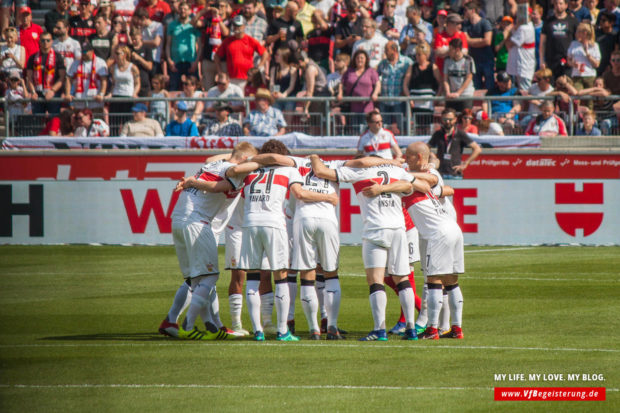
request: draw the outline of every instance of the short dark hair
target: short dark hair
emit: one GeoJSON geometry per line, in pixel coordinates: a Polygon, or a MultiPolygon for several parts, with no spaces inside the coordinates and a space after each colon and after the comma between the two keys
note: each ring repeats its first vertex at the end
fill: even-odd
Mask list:
{"type": "Polygon", "coordinates": [[[350,62],[349,66],[351,69],[355,69],[356,67],[355,61],[357,56],[360,54],[364,54],[366,58],[365,70],[369,68],[369,63],[370,59],[368,54],[365,50],[361,49],[357,49],[353,55],[350,62]]]}
{"type": "Polygon", "coordinates": [[[380,110],[374,109],[373,110],[367,113],[366,116],[366,121],[369,122],[371,121],[372,117],[376,115],[381,116],[380,110]]]}
{"type": "Polygon", "coordinates": [[[139,18],[150,18],[149,13],[147,9],[143,7],[140,7],[134,12],[133,16],[139,18]]]}
{"type": "Polygon", "coordinates": [[[289,155],[290,152],[284,143],[276,139],[271,139],[264,143],[259,151],[260,154],[267,153],[273,153],[283,155],[289,155]]]}
{"type": "Polygon", "coordinates": [[[463,43],[461,39],[459,38],[454,38],[449,42],[449,46],[457,49],[461,50],[463,46],[463,43]]]}
{"type": "Polygon", "coordinates": [[[453,108],[445,108],[442,112],[442,117],[448,114],[453,114],[456,118],[456,110],[453,108]]]}

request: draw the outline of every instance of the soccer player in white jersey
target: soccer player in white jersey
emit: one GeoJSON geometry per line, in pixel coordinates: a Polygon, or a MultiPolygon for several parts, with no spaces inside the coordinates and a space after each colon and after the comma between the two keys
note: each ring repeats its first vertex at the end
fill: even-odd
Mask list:
{"type": "MultiPolygon", "coordinates": [[[[412,189],[410,183],[415,178],[400,167],[386,164],[369,168],[357,169],[343,166],[333,170],[326,167],[316,155],[311,155],[313,172],[320,178],[344,182],[352,182],[358,198],[364,223],[362,252],[366,276],[370,291],[370,304],[375,328],[360,341],[386,341],[385,314],[387,300],[384,284],[385,270],[398,286],[400,302],[406,317],[406,329],[402,339],[417,340],[417,335],[414,326],[414,297],[411,285],[407,277],[409,273],[408,251],[400,193],[381,194],[369,197],[365,195],[366,191],[379,183],[386,184],[400,181],[405,191],[412,189]]],[[[417,189],[427,190],[430,186],[418,182],[414,184],[417,189]]]]}
{"type": "Polygon", "coordinates": [[[373,110],[366,115],[368,130],[360,136],[357,146],[357,155],[375,155],[385,159],[395,159],[404,161],[401,151],[392,132],[383,128],[382,116],[378,110],[373,110]]]}
{"type": "MultiPolygon", "coordinates": [[[[439,321],[439,315],[442,305],[442,286],[447,290],[452,320],[452,327],[445,337],[460,339],[464,337],[461,326],[462,320],[463,298],[458,282],[458,274],[464,273],[464,256],[462,231],[433,193],[417,191],[403,198],[403,202],[407,208],[419,231],[422,238],[427,241],[425,261],[427,284],[428,322],[426,330],[420,335],[420,339],[439,339],[438,325],[439,321]]],[[[430,150],[424,142],[414,142],[408,146],[405,155],[410,171],[420,170],[421,166],[428,164],[430,150]]],[[[383,191],[402,191],[401,186],[383,186],[383,191]]]]}
{"type": "MultiPolygon", "coordinates": [[[[229,162],[222,160],[205,165],[194,177],[185,178],[177,185],[177,189],[183,189],[172,213],[172,233],[178,260],[183,276],[190,280],[192,293],[190,303],[183,326],[164,326],[163,330],[172,335],[173,327],[178,328],[176,333],[179,338],[199,340],[221,339],[233,337],[224,330],[218,330],[210,316],[210,304],[214,302],[217,293],[215,287],[219,274],[217,243],[212,228],[213,220],[219,212],[227,209],[236,198],[238,190],[241,186],[241,181],[226,177],[227,170],[256,153],[256,149],[250,143],[242,142],[236,146],[229,162]],[[229,191],[216,193],[206,192],[206,186],[213,185],[226,179],[229,191]],[[202,318],[208,331],[202,332],[194,326],[198,314],[202,318]]],[[[176,324],[178,312],[174,318],[169,314],[166,320],[169,324],[176,324]]]]}

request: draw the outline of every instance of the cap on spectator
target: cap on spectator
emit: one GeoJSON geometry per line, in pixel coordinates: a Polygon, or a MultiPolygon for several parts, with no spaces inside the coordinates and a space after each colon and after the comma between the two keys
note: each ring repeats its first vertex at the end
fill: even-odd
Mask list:
{"type": "Polygon", "coordinates": [[[503,16],[501,20],[501,22],[513,23],[514,21],[512,17],[510,16],[503,16]]]}
{"type": "Polygon", "coordinates": [[[420,5],[421,6],[433,7],[433,1],[431,0],[421,0],[420,5]]]}
{"type": "Polygon", "coordinates": [[[268,89],[264,88],[258,88],[258,89],[255,95],[255,99],[264,99],[268,100],[272,104],[274,100],[272,95],[268,89]]]}
{"type": "Polygon", "coordinates": [[[447,17],[447,22],[458,23],[462,23],[463,21],[463,19],[459,14],[455,13],[450,13],[447,17]]]}
{"type": "Polygon", "coordinates": [[[442,9],[437,12],[438,17],[439,16],[447,16],[448,14],[448,12],[444,9],[442,9]]]}
{"type": "Polygon", "coordinates": [[[425,34],[425,35],[428,34],[428,29],[425,24],[420,21],[417,25],[413,27],[415,31],[416,30],[417,30],[425,34]]]}
{"type": "Polygon", "coordinates": [[[231,112],[233,111],[231,106],[227,104],[221,103],[218,104],[214,106],[215,111],[218,111],[225,110],[229,112],[231,112]]]}
{"type": "Polygon", "coordinates": [[[27,6],[24,6],[19,9],[19,14],[32,14],[31,8],[27,6]]]}
{"type": "Polygon", "coordinates": [[[485,111],[481,110],[476,113],[476,120],[479,121],[488,120],[488,115],[485,111]]]}
{"type": "Polygon", "coordinates": [[[13,81],[14,80],[19,80],[21,79],[20,75],[16,72],[14,72],[9,76],[9,80],[13,81]]]}
{"type": "Polygon", "coordinates": [[[232,22],[234,26],[242,26],[246,24],[246,22],[245,18],[241,15],[238,15],[234,17],[232,22]]]}
{"type": "Polygon", "coordinates": [[[497,81],[500,82],[506,82],[511,80],[510,76],[504,71],[500,71],[497,75],[497,81]]]}
{"type": "Polygon", "coordinates": [[[94,50],[92,44],[88,41],[86,41],[81,44],[81,50],[82,52],[86,52],[94,50]]]}
{"type": "Polygon", "coordinates": [[[134,112],[147,112],[148,110],[147,106],[143,103],[137,103],[133,105],[132,110],[134,112]]]}
{"type": "Polygon", "coordinates": [[[180,111],[187,111],[188,109],[187,104],[183,101],[178,101],[176,104],[176,109],[180,111]]]}

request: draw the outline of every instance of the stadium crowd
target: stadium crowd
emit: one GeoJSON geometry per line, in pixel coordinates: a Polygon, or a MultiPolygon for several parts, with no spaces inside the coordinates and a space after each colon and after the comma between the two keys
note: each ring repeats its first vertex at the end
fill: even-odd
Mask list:
{"type": "Polygon", "coordinates": [[[403,133],[404,102],[388,100],[391,96],[444,97],[446,102],[409,101],[417,128],[431,134],[437,108],[453,107],[461,117],[459,125],[481,134],[515,134],[566,135],[567,116],[571,103],[579,117],[578,133],[591,135],[617,132],[620,102],[603,98],[620,94],[620,0],[540,0],[520,8],[516,0],[324,0],[308,2],[304,0],[169,0],[56,0],[56,7],[45,15],[44,29],[32,21],[32,10],[27,6],[15,6],[16,23],[11,27],[5,7],[0,21],[4,42],[0,49],[0,89],[9,102],[11,120],[30,114],[48,122],[42,133],[69,136],[84,133],[80,118],[89,117],[102,127],[85,128],[86,136],[120,135],[132,117],[133,98],[149,97],[146,114],[160,123],[161,129],[192,134],[240,134],[274,135],[310,120],[312,114],[323,113],[321,102],[283,102],[280,98],[336,96],[331,110],[341,131],[363,131],[364,114],[379,108],[393,133],[403,133]],[[552,115],[546,117],[541,96],[554,96],[552,115]],[[484,96],[518,96],[530,96],[531,100],[483,100],[484,96]],[[190,120],[196,127],[167,128],[178,119],[190,120]],[[256,96],[247,114],[243,103],[232,99],[256,96]],[[227,98],[224,102],[182,101],[187,98],[227,98]],[[344,96],[365,97],[366,101],[342,102],[344,96]],[[110,97],[126,98],[125,102],[103,102],[110,97]],[[584,118],[593,119],[593,126],[581,125],[584,118]],[[157,98],[177,98],[185,105],[157,98]],[[72,102],[76,98],[89,100],[72,102]]]}

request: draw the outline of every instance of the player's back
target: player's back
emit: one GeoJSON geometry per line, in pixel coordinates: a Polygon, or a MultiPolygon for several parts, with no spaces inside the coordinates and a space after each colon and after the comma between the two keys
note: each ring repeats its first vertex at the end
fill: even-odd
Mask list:
{"type": "Polygon", "coordinates": [[[450,227],[454,225],[458,228],[454,219],[450,217],[447,211],[432,192],[426,194],[417,191],[403,198],[403,202],[415,224],[422,238],[429,239],[441,232],[446,226],[450,227]]]}
{"type": "MultiPolygon", "coordinates": [[[[338,183],[325,179],[318,178],[313,172],[311,166],[310,159],[294,157],[298,171],[303,180],[302,188],[309,191],[325,194],[337,193],[339,189],[338,183]]],[[[338,223],[335,206],[328,202],[307,202],[295,200],[295,218],[309,217],[329,219],[337,225],[338,223]]],[[[326,166],[332,170],[344,165],[345,161],[341,160],[325,161],[326,166]]]]}

